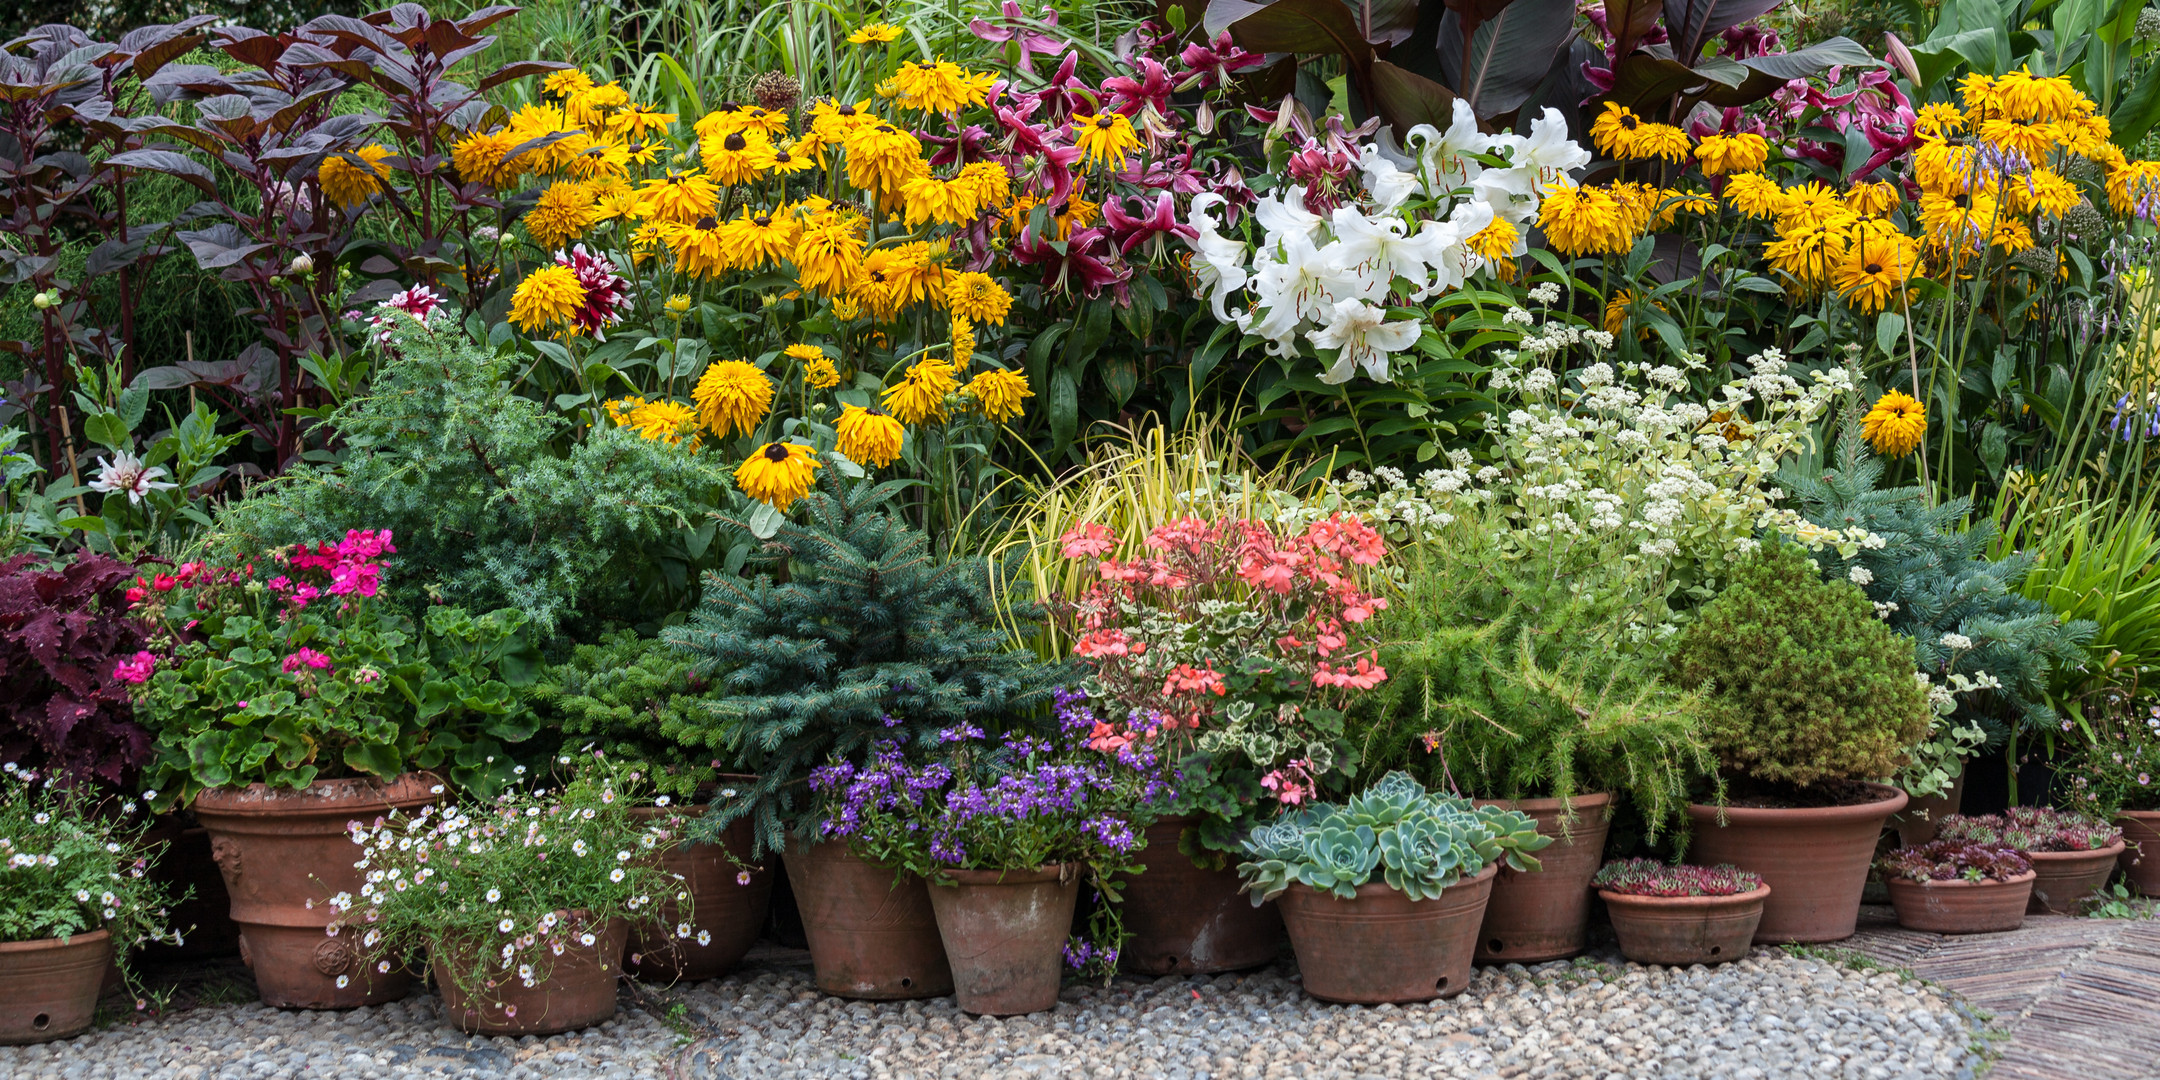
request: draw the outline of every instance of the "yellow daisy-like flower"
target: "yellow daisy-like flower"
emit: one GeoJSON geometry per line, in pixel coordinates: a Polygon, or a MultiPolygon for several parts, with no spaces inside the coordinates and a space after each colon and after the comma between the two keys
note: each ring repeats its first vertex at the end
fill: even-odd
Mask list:
{"type": "Polygon", "coordinates": [[[2074,183],[2055,171],[2043,167],[2033,169],[2022,184],[2014,183],[2007,186],[2006,195],[2014,196],[2017,203],[2028,212],[2036,210],[2052,217],[2061,218],[2081,203],[2082,195],[2074,183]]]}
{"type": "Polygon", "coordinates": [[[714,214],[719,198],[719,188],[699,173],[679,173],[671,171],[663,177],[644,181],[637,188],[637,215],[645,221],[689,223],[714,214]]]}
{"type": "Polygon", "coordinates": [[[543,91],[548,95],[566,99],[593,89],[595,85],[589,76],[580,69],[571,68],[556,71],[546,77],[543,83],[543,91]]]}
{"type": "Polygon", "coordinates": [[[979,161],[963,167],[953,183],[972,187],[977,205],[985,209],[1002,209],[1012,204],[1011,177],[1004,165],[994,161],[979,161]]]}
{"type": "Polygon", "coordinates": [[[1789,279],[1795,292],[1804,295],[1815,295],[1830,282],[1834,270],[1845,261],[1851,246],[1848,234],[1837,224],[1814,225],[1796,224],[1789,227],[1781,227],[1777,241],[1765,245],[1763,253],[1766,260],[1789,279]]]}
{"type": "Polygon", "coordinates": [[[809,491],[815,481],[815,470],[821,467],[811,448],[802,444],[773,442],[761,447],[739,466],[734,475],[738,488],[750,497],[784,511],[809,491]]]}
{"type": "Polygon", "coordinates": [[[2110,207],[2120,214],[2141,217],[2150,220],[2160,217],[2160,162],[2139,160],[2130,162],[2106,174],[2105,185],[2110,207]]]}
{"type": "Polygon", "coordinates": [[[567,170],[578,179],[599,182],[613,179],[627,181],[630,153],[628,146],[617,141],[592,142],[567,162],[567,170]]]}
{"type": "Polygon", "coordinates": [[[848,292],[864,274],[863,263],[864,242],[860,222],[847,216],[835,215],[806,222],[797,240],[792,259],[797,271],[797,279],[801,286],[829,297],[848,292]]]}
{"type": "Polygon", "coordinates": [[[1540,207],[1539,226],[1554,250],[1570,257],[1619,251],[1625,238],[1624,209],[1613,195],[1603,189],[1561,185],[1548,192],[1540,207]]]}
{"type": "Polygon", "coordinates": [[[633,430],[642,438],[673,446],[687,443],[694,449],[697,443],[698,414],[694,408],[672,400],[647,401],[641,397],[630,397],[606,403],[608,412],[616,424],[633,430]]]}
{"type": "Polygon", "coordinates": [[[565,180],[554,182],[544,189],[536,203],[523,217],[523,221],[534,242],[544,249],[551,250],[561,248],[578,239],[598,220],[598,211],[591,186],[582,182],[565,180]]]}
{"type": "Polygon", "coordinates": [[[513,294],[509,320],[528,335],[545,329],[568,327],[586,303],[587,294],[574,271],[567,267],[551,264],[537,269],[520,282],[513,294]]]}
{"type": "Polygon", "coordinates": [[[1891,457],[1902,457],[1911,453],[1921,445],[1926,429],[1926,410],[1917,400],[1901,392],[1891,391],[1877,400],[1863,419],[1863,433],[1878,454],[1891,457]]]}
{"type": "Polygon", "coordinates": [[[768,175],[789,176],[810,170],[818,165],[815,157],[807,154],[798,154],[791,148],[769,143],[759,153],[758,167],[761,173],[768,175]]]}
{"type": "Polygon", "coordinates": [[[927,164],[922,160],[921,143],[913,134],[892,124],[877,123],[857,128],[848,135],[842,144],[845,151],[849,182],[859,189],[890,193],[901,192],[907,182],[927,172],[927,164]]]}
{"type": "Polygon", "coordinates": [[[1021,401],[1033,395],[1025,376],[1017,372],[993,368],[978,374],[965,387],[965,394],[973,400],[981,414],[995,422],[1006,422],[1021,416],[1024,410],[1021,401]]]}
{"type": "Polygon", "coordinates": [[[886,410],[905,424],[918,424],[932,420],[942,423],[948,418],[947,399],[959,386],[952,365],[934,358],[925,358],[910,367],[904,381],[883,391],[881,401],[886,410]]]}
{"type": "Polygon", "coordinates": [[[899,27],[881,22],[866,23],[848,35],[847,39],[849,43],[860,46],[889,43],[898,39],[902,32],[899,27]]]}
{"type": "Polygon", "coordinates": [[[1917,111],[1914,131],[1924,136],[1940,139],[1962,132],[1965,122],[1963,113],[1957,107],[1946,102],[1938,102],[1921,106],[1917,111]]]}
{"type": "Polygon", "coordinates": [[[960,226],[973,221],[981,213],[977,192],[973,184],[926,175],[908,181],[901,190],[905,224],[911,228],[926,222],[960,226]]]}
{"type": "Polygon", "coordinates": [[[841,376],[835,364],[828,358],[820,356],[802,362],[800,366],[806,386],[813,389],[829,389],[839,384],[841,376]]]}
{"type": "Polygon", "coordinates": [[[1913,155],[1914,176],[1923,192],[1954,196],[1966,194],[1976,174],[1976,155],[1971,147],[1930,140],[1925,142],[1913,155]]]}
{"type": "Polygon", "coordinates": [[[2044,162],[2058,141],[2059,131],[2053,123],[2029,123],[1998,117],[1985,120],[1980,123],[1977,134],[1982,141],[2007,150],[2015,150],[2028,162],[2044,162]]]}
{"type": "Polygon", "coordinates": [[[965,272],[948,276],[944,291],[947,308],[954,314],[979,324],[1003,325],[1012,305],[1012,297],[996,280],[981,272],[965,272]]]}
{"type": "Polygon", "coordinates": [[[769,413],[774,395],[773,381],[754,365],[740,360],[715,362],[707,367],[693,390],[692,396],[698,407],[700,419],[707,428],[722,438],[751,432],[769,413]]]}
{"type": "Polygon", "coordinates": [[[850,404],[844,406],[842,415],[836,425],[836,448],[843,455],[856,463],[882,468],[890,465],[902,452],[905,428],[902,423],[875,407],[867,408],[850,404]]]}
{"type": "Polygon", "coordinates": [[[1639,159],[1654,159],[1676,164],[1687,161],[1692,153],[1688,135],[1677,126],[1655,123],[1640,124],[1634,133],[1631,157],[1639,159]]]}
{"type": "Polygon", "coordinates": [[[342,155],[326,157],[319,166],[318,179],[325,195],[348,211],[366,203],[368,199],[382,190],[382,181],[389,177],[389,168],[380,163],[391,155],[391,151],[380,145],[369,145],[351,153],[364,164],[357,165],[342,155]]]}
{"type": "Polygon", "coordinates": [[[1704,216],[1715,216],[1719,210],[1719,205],[1715,197],[1705,192],[1695,191],[1669,191],[1665,215],[1668,217],[1682,213],[1689,213],[1704,216]]]}
{"type": "Polygon", "coordinates": [[[467,182],[482,184],[497,190],[507,189],[514,182],[518,174],[517,164],[504,164],[504,159],[518,143],[505,129],[493,132],[473,132],[453,145],[452,162],[459,176],[467,182]]]}
{"type": "Polygon", "coordinates": [[[616,111],[630,106],[630,96],[619,83],[610,82],[564,98],[565,116],[573,122],[594,132],[605,132],[608,127],[608,119],[616,111]]]}
{"type": "Polygon", "coordinates": [[[787,117],[785,113],[764,108],[760,106],[751,106],[741,111],[740,130],[747,134],[752,133],[762,134],[769,140],[777,140],[785,137],[787,133],[787,117]]]}
{"type": "Polygon", "coordinates": [[[991,73],[973,74],[948,61],[936,61],[931,63],[903,63],[890,81],[891,88],[895,91],[898,107],[940,113],[946,113],[985,103],[990,86],[996,81],[991,73]]]}
{"type": "Polygon", "coordinates": [[[707,173],[714,181],[722,185],[747,184],[762,175],[761,164],[771,153],[769,142],[761,131],[738,131],[723,135],[717,140],[700,140],[701,159],[707,173]]]}
{"type": "Polygon", "coordinates": [[[1856,237],[1847,256],[1833,271],[1832,280],[1839,294],[1855,309],[1870,315],[1900,307],[1909,300],[1907,287],[1918,259],[1910,241],[1893,229],[1867,230],[1856,237]]]}
{"type": "Polygon", "coordinates": [[[949,320],[949,333],[952,354],[951,363],[956,371],[964,371],[970,365],[976,344],[973,325],[965,317],[955,316],[949,320]]]}
{"type": "Polygon", "coordinates": [[[1870,183],[1864,182],[1855,184],[1844,194],[1843,203],[1849,211],[1864,217],[1878,217],[1886,215],[1901,205],[1902,197],[1896,184],[1887,181],[1870,183]]]}
{"type": "Polygon", "coordinates": [[[1605,333],[1617,336],[1625,327],[1630,308],[1634,300],[1632,290],[1623,288],[1615,291],[1603,308],[1602,328],[1605,333]]]}
{"type": "Polygon", "coordinates": [[[1728,178],[1724,194],[1727,203],[1744,216],[1756,218],[1774,218],[1783,212],[1789,201],[1785,192],[1772,178],[1760,173],[1740,173],[1728,178]]]}
{"type": "Polygon", "coordinates": [[[1695,157],[1703,173],[1708,176],[1730,175],[1757,171],[1763,168],[1769,159],[1770,145],[1763,136],[1749,132],[1706,136],[1695,148],[1695,157]]]}
{"type": "Polygon", "coordinates": [[[799,225],[793,216],[785,213],[761,213],[754,215],[746,212],[721,228],[722,244],[729,253],[730,268],[752,270],[787,259],[794,250],[799,225]]]}
{"type": "Polygon", "coordinates": [[[1129,119],[1121,113],[1112,111],[1096,115],[1075,115],[1070,122],[1074,132],[1074,143],[1083,151],[1085,160],[1092,163],[1100,163],[1116,170],[1124,170],[1127,152],[1138,147],[1140,140],[1129,119]]]}
{"type": "Polygon", "coordinates": [[[707,215],[691,223],[663,222],[656,226],[659,240],[675,257],[677,272],[701,278],[714,277],[732,268],[732,254],[727,247],[721,223],[707,215]]]}
{"type": "Polygon", "coordinates": [[[1471,251],[1492,264],[1498,264],[1516,257],[1522,234],[1514,225],[1505,219],[1496,217],[1489,225],[1469,238],[1467,243],[1471,251]]]}
{"type": "Polygon", "coordinates": [[[644,141],[647,135],[654,133],[665,134],[669,126],[678,121],[678,114],[661,112],[656,106],[639,103],[632,104],[611,116],[607,124],[608,132],[618,137],[635,142],[644,141]]]}
{"type": "Polygon", "coordinates": [[[1594,145],[1600,152],[1612,157],[1633,157],[1634,135],[1644,123],[1633,110],[1616,102],[1606,101],[1589,131],[1594,145]]]}
{"type": "Polygon", "coordinates": [[[663,305],[665,311],[671,316],[679,319],[690,310],[693,305],[692,298],[686,294],[673,294],[667,298],[663,305]]]}

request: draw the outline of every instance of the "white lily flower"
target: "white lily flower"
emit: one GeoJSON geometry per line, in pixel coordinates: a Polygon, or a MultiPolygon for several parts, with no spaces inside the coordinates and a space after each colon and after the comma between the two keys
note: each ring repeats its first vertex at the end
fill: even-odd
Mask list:
{"type": "Polygon", "coordinates": [[[1388,355],[1408,348],[1417,341],[1423,325],[1416,321],[1386,322],[1386,310],[1353,298],[1335,303],[1329,323],[1309,336],[1316,348],[1339,350],[1335,364],[1320,377],[1323,382],[1336,384],[1348,381],[1356,367],[1363,367],[1368,376],[1378,381],[1388,381],[1388,355]]]}
{"type": "Polygon", "coordinates": [[[1362,172],[1365,188],[1379,212],[1391,213],[1400,207],[1418,188],[1420,178],[1399,168],[1383,154],[1377,145],[1368,144],[1362,148],[1359,166],[1362,172]]]}
{"type": "Polygon", "coordinates": [[[1287,240],[1293,236],[1300,237],[1309,242],[1314,241],[1324,221],[1322,217],[1305,209],[1305,185],[1290,187],[1285,197],[1278,197],[1271,194],[1258,198],[1253,211],[1255,219],[1269,236],[1287,240]]]}
{"type": "Polygon", "coordinates": [[[140,459],[125,450],[114,454],[110,462],[101,456],[98,460],[100,468],[97,477],[87,486],[103,494],[125,492],[131,504],[140,504],[147,493],[156,490],[172,490],[179,486],[174,483],[159,480],[168,473],[163,467],[145,467],[140,459]]]}

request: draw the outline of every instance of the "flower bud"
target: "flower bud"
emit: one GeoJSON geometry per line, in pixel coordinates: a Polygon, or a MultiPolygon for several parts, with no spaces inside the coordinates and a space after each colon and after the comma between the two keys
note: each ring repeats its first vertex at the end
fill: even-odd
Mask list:
{"type": "Polygon", "coordinates": [[[57,304],[57,291],[42,291],[35,294],[32,299],[33,306],[39,310],[49,309],[57,304]]]}
{"type": "Polygon", "coordinates": [[[305,276],[311,274],[315,268],[312,258],[308,255],[303,253],[294,257],[288,267],[288,273],[297,276],[305,276]]]}

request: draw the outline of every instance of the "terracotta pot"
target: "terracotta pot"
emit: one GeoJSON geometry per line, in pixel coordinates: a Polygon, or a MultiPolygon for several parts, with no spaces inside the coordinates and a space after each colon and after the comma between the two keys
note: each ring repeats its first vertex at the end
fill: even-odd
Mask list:
{"type": "Polygon", "coordinates": [[[88,1029],[94,1018],[104,977],[114,958],[114,944],[108,931],[98,930],[73,935],[66,943],[58,939],[0,943],[0,1045],[23,1045],[71,1037],[88,1029]]]}
{"type": "MultiPolygon", "coordinates": [[[[746,883],[737,860],[747,864],[752,846],[751,824],[746,817],[731,824],[718,844],[681,844],[662,855],[663,869],[682,876],[691,896],[689,919],[694,934],[688,939],[677,936],[672,931],[682,921],[681,906],[671,899],[660,906],[657,925],[638,927],[630,936],[625,968],[641,980],[654,983],[693,982],[716,978],[735,968],[757,939],[767,916],[774,878],[769,867],[751,869],[746,883]]],[[[706,813],[704,805],[671,810],[652,806],[633,809],[634,817],[650,821],[676,812],[693,819],[706,813]]]]}
{"type": "Polygon", "coordinates": [[[1583,794],[1570,800],[1575,819],[1563,827],[1566,810],[1561,799],[1476,800],[1478,805],[1494,805],[1521,811],[1537,821],[1540,834],[1556,838],[1554,843],[1533,854],[1542,868],[1536,872],[1518,872],[1500,865],[1478,940],[1475,959],[1479,963],[1536,963],[1575,956],[1584,950],[1590,902],[1590,884],[1602,864],[1604,846],[1609,828],[1610,794],[1583,794]]]}
{"type": "Polygon", "coordinates": [[[2128,850],[2125,841],[2118,841],[2109,847],[2095,851],[2067,852],[2025,852],[2037,876],[2028,908],[2029,913],[2078,914],[2081,903],[2100,889],[2112,874],[2120,858],[2128,850]]]}
{"type": "Polygon", "coordinates": [[[1063,967],[1063,947],[1071,930],[1080,882],[1078,864],[1061,864],[1023,871],[947,870],[953,885],[930,884],[929,897],[951,967],[957,1003],[962,1010],[977,1015],[1018,1015],[1049,1010],[1057,1005],[1063,967]]]}
{"type": "MultiPolygon", "coordinates": [[[[445,1019],[463,1032],[491,1036],[547,1035],[597,1025],[615,1017],[617,1006],[617,982],[629,933],[625,919],[610,918],[591,947],[576,944],[575,938],[560,957],[551,957],[547,978],[528,989],[510,972],[501,973],[502,984],[467,994],[458,985],[451,964],[464,971],[475,966],[462,949],[485,949],[485,945],[438,944],[433,950],[433,974],[443,1002],[445,1019]]],[[[564,912],[575,923],[583,913],[564,912]]]]}
{"type": "Polygon", "coordinates": [[[1599,889],[1598,895],[1604,900],[1623,955],[1635,963],[1681,966],[1719,964],[1747,957],[1766,903],[1773,890],[1767,884],[1750,892],[1727,896],[1675,897],[1636,896],[1599,889]]]}
{"type": "Polygon", "coordinates": [[[823,842],[791,850],[784,861],[812,956],[817,988],[835,996],[875,1000],[893,1000],[935,997],[953,992],[954,982],[925,884],[918,876],[908,875],[896,883],[894,870],[857,858],[845,843],[823,842]]]}
{"type": "Polygon", "coordinates": [[[2126,850],[2119,858],[2119,863],[2134,890],[2147,897],[2160,897],[2160,810],[2122,811],[2115,821],[2125,834],[2126,850]]]}
{"type": "Polygon", "coordinates": [[[354,935],[327,936],[324,931],[333,913],[326,901],[339,892],[357,893],[363,883],[347,828],[348,821],[371,822],[394,809],[409,812],[436,801],[442,782],[428,774],[405,774],[388,783],[370,779],[320,780],[303,790],[271,789],[263,785],[205,790],[196,800],[193,812],[209,833],[213,854],[231,898],[231,916],[240,929],[240,956],[252,968],[263,1002],[274,1007],[347,1008],[399,1000],[409,989],[409,976],[396,965],[387,973],[377,970],[382,957],[364,954],[354,935]],[[347,987],[336,985],[340,975],[348,977],[347,987]]]}
{"type": "Polygon", "coordinates": [[[1127,936],[1118,961],[1125,971],[1149,975],[1208,974],[1254,968],[1271,963],[1279,954],[1284,937],[1281,914],[1273,902],[1254,907],[1232,865],[1216,870],[1201,868],[1178,849],[1180,834],[1198,819],[1185,815],[1160,819],[1145,830],[1147,845],[1142,856],[1146,871],[1122,877],[1122,923],[1127,936]]]}
{"type": "Polygon", "coordinates": [[[167,844],[152,861],[148,876],[167,885],[176,896],[184,892],[188,898],[173,906],[167,925],[183,935],[182,944],[154,943],[142,947],[145,958],[163,961],[191,960],[232,955],[239,949],[239,930],[231,915],[231,902],[206,829],[169,815],[146,833],[146,840],[167,844]]]}
{"type": "Polygon", "coordinates": [[[1946,934],[1994,933],[2020,929],[2037,875],[2030,871],[2006,881],[1933,880],[1919,883],[1901,875],[1888,878],[1888,890],[1900,925],[1907,929],[1946,934]]]}
{"type": "Polygon", "coordinates": [[[1907,795],[1891,787],[1870,784],[1879,799],[1855,806],[1788,809],[1724,807],[1725,824],[1719,825],[1720,808],[1692,803],[1687,811],[1695,827],[1687,861],[1699,865],[1730,864],[1759,875],[1772,890],[1753,938],[1757,943],[1837,941],[1853,935],[1862,894],[1885,820],[1907,804],[1907,795]]]}
{"type": "Polygon", "coordinates": [[[1966,773],[1962,769],[1943,794],[1911,798],[1906,809],[1895,815],[1891,819],[1899,834],[1901,847],[1914,847],[1931,841],[1936,837],[1941,819],[1948,815],[1960,813],[1966,773]]]}
{"type": "Polygon", "coordinates": [[[1360,886],[1355,899],[1345,900],[1294,882],[1279,899],[1286,928],[1296,954],[1305,992],[1322,1000],[1359,1004],[1406,1003],[1456,996],[1468,987],[1478,930],[1483,920],[1497,869],[1490,865],[1474,877],[1444,890],[1438,900],[1414,901],[1381,881],[1360,886]]]}

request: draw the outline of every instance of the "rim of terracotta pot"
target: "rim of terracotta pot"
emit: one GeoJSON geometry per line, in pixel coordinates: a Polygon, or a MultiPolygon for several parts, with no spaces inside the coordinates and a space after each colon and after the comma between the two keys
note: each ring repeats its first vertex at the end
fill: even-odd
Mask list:
{"type": "Polygon", "coordinates": [[[1695,821],[1718,825],[1721,813],[1724,819],[1723,824],[1741,824],[1770,826],[1787,824],[1798,826],[1854,822],[1888,815],[1904,808],[1909,803],[1909,796],[1901,790],[1887,785],[1865,782],[1865,786],[1883,794],[1883,798],[1871,802],[1841,806],[1780,808],[1725,806],[1690,803],[1686,812],[1695,821]]]}
{"type": "Polygon", "coordinates": [[[1069,868],[1077,868],[1076,862],[1047,865],[1028,870],[973,870],[947,869],[942,872],[953,880],[950,886],[931,879],[933,887],[1020,885],[1029,885],[1063,880],[1069,868]]]}
{"type": "MultiPolygon", "coordinates": [[[[1404,893],[1382,880],[1376,879],[1358,887],[1354,900],[1362,900],[1391,895],[1401,897],[1404,893]]],[[[1447,891],[1466,885],[1472,885],[1496,875],[1501,864],[1497,861],[1488,864],[1477,874],[1444,888],[1440,901],[1447,900],[1447,891]]],[[[1331,891],[1319,889],[1293,881],[1289,885],[1290,890],[1302,890],[1318,898],[1348,902],[1331,891]]],[[[1421,901],[1409,901],[1416,904],[1421,901]]]]}
{"type": "Polygon", "coordinates": [[[2130,820],[2160,822],[2160,809],[2152,810],[2117,810],[2117,818],[2130,820]]]}
{"type": "Polygon", "coordinates": [[[2044,860],[2052,862],[2091,859],[2097,861],[2102,857],[2113,858],[2119,857],[2127,848],[2127,839],[2119,839],[2106,848],[2081,851],[2055,852],[2026,851],[2022,853],[2030,860],[2044,860]]]}
{"type": "Polygon", "coordinates": [[[1715,907],[1740,905],[1752,900],[1767,899],[1773,890],[1767,883],[1746,893],[1712,896],[1686,896],[1666,897],[1619,893],[1603,889],[1598,890],[1599,896],[1610,905],[1615,903],[1625,906],[1633,904],[1666,907],[1715,907]]]}
{"type": "Polygon", "coordinates": [[[63,948],[76,948],[95,945],[111,939],[110,932],[102,929],[74,933],[65,943],[58,937],[35,939],[27,941],[0,941],[0,954],[34,952],[63,948]]]}
{"type": "Polygon", "coordinates": [[[1473,804],[1480,807],[1491,805],[1505,806],[1521,810],[1527,813],[1561,811],[1564,803],[1571,804],[1578,817],[1587,817],[1587,812],[1609,807],[1614,799],[1610,792],[1592,793],[1581,793],[1564,800],[1558,797],[1512,799],[1490,798],[1473,798],[1473,804]]]}
{"type": "Polygon", "coordinates": [[[439,797],[435,787],[448,787],[437,775],[425,771],[404,773],[389,782],[371,776],[312,781],[305,789],[274,788],[259,782],[247,785],[208,788],[197,794],[192,807],[226,815],[273,814],[332,807],[342,810],[359,801],[372,806],[379,800],[385,809],[406,803],[425,803],[439,797]]]}
{"type": "Polygon", "coordinates": [[[1886,878],[1886,884],[1891,887],[1899,886],[1932,889],[1999,887],[2013,886],[2037,879],[2037,871],[2029,870],[2010,879],[1973,881],[1958,879],[1915,881],[1902,875],[1886,878]]]}

